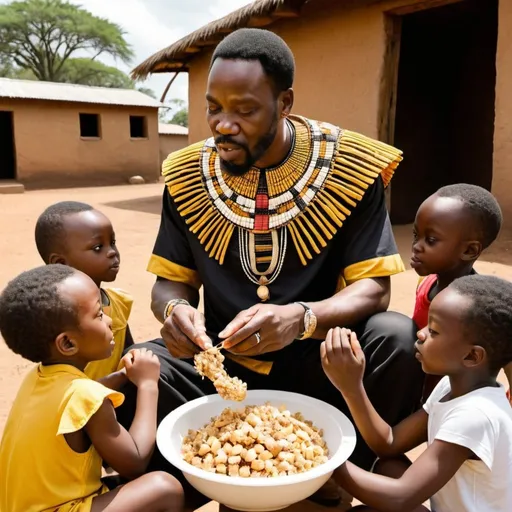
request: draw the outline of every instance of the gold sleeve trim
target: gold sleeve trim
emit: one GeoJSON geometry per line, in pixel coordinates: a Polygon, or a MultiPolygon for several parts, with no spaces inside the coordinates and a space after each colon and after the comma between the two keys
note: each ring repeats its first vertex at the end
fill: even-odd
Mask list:
{"type": "Polygon", "coordinates": [[[186,284],[195,288],[195,289],[199,289],[202,284],[198,272],[172,262],[162,257],[152,254],[147,267],[147,271],[167,280],[186,284]]]}
{"type": "Polygon", "coordinates": [[[351,265],[344,270],[344,279],[348,285],[356,281],[363,279],[390,276],[405,271],[405,267],[399,253],[387,256],[374,258],[351,265]]]}

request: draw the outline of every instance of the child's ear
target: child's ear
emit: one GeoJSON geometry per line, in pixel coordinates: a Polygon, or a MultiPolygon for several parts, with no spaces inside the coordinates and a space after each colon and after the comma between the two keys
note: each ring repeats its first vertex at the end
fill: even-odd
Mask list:
{"type": "Polygon", "coordinates": [[[48,263],[51,264],[60,264],[67,265],[67,263],[65,257],[58,253],[51,253],[48,259],[48,263]]]}
{"type": "Polygon", "coordinates": [[[486,359],[487,354],[485,349],[478,345],[474,345],[471,349],[466,355],[464,359],[464,365],[468,368],[473,368],[481,365],[486,359]]]}
{"type": "Polygon", "coordinates": [[[462,261],[476,261],[482,253],[483,248],[481,242],[477,241],[470,241],[466,243],[465,251],[462,255],[462,261]]]}
{"type": "Polygon", "coordinates": [[[78,351],[78,347],[75,341],[73,341],[67,333],[60,333],[55,340],[55,345],[58,352],[62,355],[66,357],[70,357],[75,355],[78,351]]]}

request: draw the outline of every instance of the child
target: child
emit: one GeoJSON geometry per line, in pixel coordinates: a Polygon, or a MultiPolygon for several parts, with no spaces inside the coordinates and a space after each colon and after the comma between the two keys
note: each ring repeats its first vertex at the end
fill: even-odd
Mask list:
{"type": "Polygon", "coordinates": [[[104,312],[112,318],[112,330],[114,334],[115,346],[111,356],[105,360],[91,362],[85,370],[86,375],[114,389],[118,389],[123,382],[123,375],[116,372],[124,349],[134,344],[128,325],[128,319],[132,306],[132,298],[120,289],[101,289],[102,282],[114,282],[120,267],[120,255],[116,245],[115,234],[110,220],[103,214],[84,203],[68,201],[57,203],[47,208],[38,219],[35,230],[36,245],[40,255],[46,264],[58,263],[67,265],[81,271],[90,277],[100,290],[104,312]]]}
{"type": "MultiPolygon", "coordinates": [[[[502,215],[499,204],[490,192],[478,186],[467,184],[456,184],[443,187],[436,193],[425,200],[418,210],[414,224],[411,266],[422,278],[417,289],[413,319],[421,330],[427,325],[429,307],[433,298],[456,278],[476,273],[472,267],[483,251],[495,241],[501,229],[502,215]]],[[[429,375],[426,380],[424,398],[427,398],[440,379],[429,375]]],[[[512,382],[512,368],[507,368],[507,378],[512,382]]]]}
{"type": "Polygon", "coordinates": [[[362,383],[365,364],[364,355],[354,332],[337,329],[330,332],[321,347],[322,364],[330,380],[344,396],[360,434],[380,458],[403,456],[401,460],[382,460],[377,463],[374,474],[364,471],[348,462],[335,471],[335,478],[341,486],[371,508],[363,507],[360,511],[415,511],[426,510],[421,504],[430,497],[434,512],[509,512],[512,508],[512,412],[501,386],[496,379],[500,369],[512,360],[512,283],[492,276],[471,275],[457,279],[435,297],[430,307],[428,327],[421,330],[416,344],[417,357],[426,373],[445,376],[437,386],[424,407],[395,427],[386,424],[369,401],[362,383]],[[426,451],[412,464],[402,455],[424,442],[429,442],[426,451]]]}
{"type": "Polygon", "coordinates": [[[88,378],[83,371],[89,362],[110,357],[115,345],[109,317],[102,312],[100,293],[96,284],[86,275],[70,267],[56,264],[24,272],[10,283],[0,296],[0,331],[10,349],[33,362],[40,362],[24,379],[9,415],[0,448],[0,511],[23,512],[50,510],[57,512],[144,511],[181,511],[183,501],[182,488],[174,478],[165,473],[148,473],[110,492],[101,482],[102,457],[125,478],[135,478],[145,471],[155,445],[159,370],[159,360],[148,350],[134,350],[123,358],[127,376],[139,389],[136,414],[129,433],[117,422],[114,408],[122,403],[124,396],[88,378]]]}

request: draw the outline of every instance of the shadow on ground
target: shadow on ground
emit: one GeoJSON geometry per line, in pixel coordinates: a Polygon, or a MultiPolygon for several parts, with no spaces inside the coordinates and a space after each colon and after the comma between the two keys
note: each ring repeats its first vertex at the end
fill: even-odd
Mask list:
{"type": "Polygon", "coordinates": [[[154,214],[159,216],[161,212],[162,202],[162,196],[155,196],[119,201],[105,203],[101,203],[105,206],[126,210],[136,211],[140,212],[154,214]]]}

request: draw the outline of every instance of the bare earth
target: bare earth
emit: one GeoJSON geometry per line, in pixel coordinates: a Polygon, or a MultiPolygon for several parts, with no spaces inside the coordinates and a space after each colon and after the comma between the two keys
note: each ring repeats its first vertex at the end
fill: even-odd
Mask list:
{"type": "MultiPolygon", "coordinates": [[[[162,188],[162,183],[139,186],[125,186],[27,192],[19,195],[0,195],[0,289],[4,288],[8,281],[21,272],[42,264],[35,247],[33,231],[37,217],[48,206],[60,200],[74,200],[88,202],[109,216],[114,226],[121,255],[121,270],[114,286],[120,287],[131,293],[135,299],[130,326],[136,341],[145,341],[159,336],[159,324],[153,317],[149,307],[150,292],[154,279],[145,269],[158,230],[162,188]]],[[[3,431],[6,419],[18,388],[23,377],[32,364],[11,353],[2,341],[0,345],[0,435],[3,431]]],[[[512,280],[512,233],[506,231],[476,266],[479,273],[492,274],[512,280]]],[[[410,315],[412,311],[417,277],[413,270],[393,277],[391,309],[410,315]]],[[[395,230],[399,247],[406,263],[409,258],[411,226],[400,226],[395,230]]],[[[312,506],[308,505],[300,508],[304,512],[312,506]]],[[[214,512],[215,507],[209,506],[207,511],[214,512]]]]}

